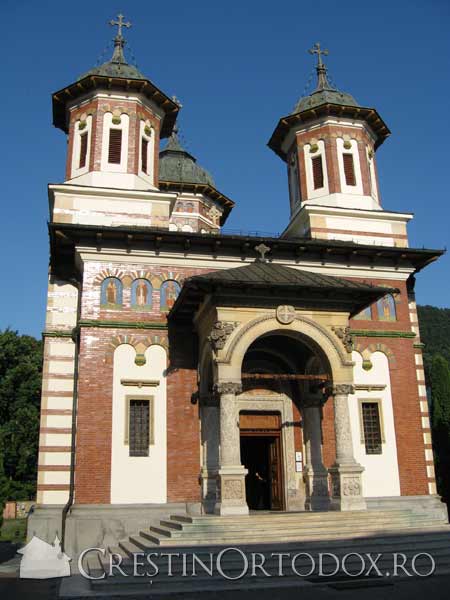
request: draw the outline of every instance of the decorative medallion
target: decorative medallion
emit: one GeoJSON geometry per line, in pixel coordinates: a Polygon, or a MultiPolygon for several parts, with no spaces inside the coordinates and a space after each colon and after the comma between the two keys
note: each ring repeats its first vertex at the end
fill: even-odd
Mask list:
{"type": "Polygon", "coordinates": [[[276,317],[279,323],[286,325],[292,323],[295,319],[295,307],[288,305],[279,305],[276,310],[276,317]]]}

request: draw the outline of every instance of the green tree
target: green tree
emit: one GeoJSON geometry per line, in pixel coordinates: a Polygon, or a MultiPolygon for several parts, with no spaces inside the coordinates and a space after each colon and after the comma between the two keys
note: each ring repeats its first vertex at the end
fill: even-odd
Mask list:
{"type": "Polygon", "coordinates": [[[443,356],[437,354],[433,356],[431,367],[431,376],[430,376],[432,404],[432,420],[433,442],[435,453],[438,489],[444,500],[449,504],[450,502],[450,371],[449,364],[443,356]]]}
{"type": "Polygon", "coordinates": [[[36,489],[38,435],[39,437],[39,416],[42,370],[42,343],[31,336],[19,335],[17,331],[7,329],[0,332],[0,436],[2,444],[2,460],[8,498],[20,500],[34,497],[36,489]]]}

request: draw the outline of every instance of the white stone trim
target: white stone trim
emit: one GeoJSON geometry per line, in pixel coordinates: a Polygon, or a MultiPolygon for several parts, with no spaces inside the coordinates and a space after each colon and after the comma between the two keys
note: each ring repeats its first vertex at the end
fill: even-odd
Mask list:
{"type": "Polygon", "coordinates": [[[105,112],[103,119],[102,152],[101,153],[101,170],[105,172],[116,173],[127,173],[128,163],[129,139],[129,115],[125,113],[120,114],[121,123],[116,125],[112,123],[113,115],[111,112],[105,112]],[[122,130],[121,149],[121,156],[119,164],[110,163],[108,162],[110,129],[122,130]]]}
{"type": "Polygon", "coordinates": [[[329,192],[328,176],[327,163],[325,149],[325,144],[323,140],[318,140],[317,144],[318,148],[317,152],[313,153],[310,152],[311,145],[306,143],[303,150],[306,170],[306,180],[307,196],[306,200],[317,198],[324,196],[328,196],[329,192]],[[315,190],[314,186],[314,182],[312,164],[312,159],[320,156],[322,159],[323,180],[324,186],[315,190]]]}
{"type": "Polygon", "coordinates": [[[73,133],[73,142],[72,151],[71,168],[70,179],[83,175],[89,171],[90,163],[91,146],[92,136],[92,115],[88,115],[86,119],[86,127],[80,131],[79,126],[81,122],[79,118],[74,124],[73,133]],[[81,141],[81,135],[87,135],[87,143],[86,162],[84,167],[79,168],[81,141]]]}
{"type": "Polygon", "coordinates": [[[344,139],[340,137],[336,139],[338,166],[340,179],[341,193],[355,195],[364,195],[363,192],[361,168],[359,157],[358,144],[356,140],[349,140],[351,147],[348,149],[344,147],[344,139]],[[344,153],[352,155],[356,186],[347,185],[345,176],[343,158],[344,153]]]}
{"type": "Polygon", "coordinates": [[[150,135],[145,134],[146,122],[140,119],[140,130],[138,144],[138,175],[150,184],[153,188],[155,184],[154,179],[154,163],[155,141],[155,132],[153,127],[150,127],[151,131],[150,135]],[[148,142],[147,151],[147,172],[142,171],[142,139],[144,139],[148,142]]]}

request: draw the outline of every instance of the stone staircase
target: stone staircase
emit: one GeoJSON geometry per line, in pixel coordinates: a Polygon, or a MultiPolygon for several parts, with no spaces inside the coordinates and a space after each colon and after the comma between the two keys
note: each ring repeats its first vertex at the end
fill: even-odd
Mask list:
{"type": "MultiPolygon", "coordinates": [[[[409,509],[392,509],[361,512],[318,512],[280,513],[268,512],[232,517],[173,515],[108,549],[115,554],[114,562],[121,561],[121,573],[117,568],[110,577],[109,556],[96,555],[88,560],[87,565],[90,575],[99,579],[82,583],[90,587],[84,596],[80,591],[77,597],[122,595],[151,593],[155,596],[227,589],[246,589],[290,586],[294,587],[337,582],[356,580],[341,570],[333,576],[319,577],[318,568],[319,555],[323,553],[322,562],[323,572],[331,573],[346,554],[351,554],[346,560],[347,571],[357,573],[362,567],[361,559],[353,554],[381,556],[377,563],[382,577],[375,571],[365,575],[371,563],[367,560],[366,569],[358,578],[359,584],[378,585],[392,577],[394,553],[405,556],[406,568],[410,573],[412,556],[422,553],[431,554],[436,564],[436,574],[450,573],[450,527],[442,518],[409,509]],[[146,561],[150,555],[159,568],[158,575],[133,576],[133,556],[140,552],[141,572],[152,571],[146,561]],[[261,553],[265,561],[263,566],[271,577],[256,567],[252,575],[252,554],[261,553]],[[279,559],[273,553],[289,553],[284,577],[278,577],[279,559]],[[192,576],[192,552],[208,567],[196,564],[196,575],[192,576]],[[301,577],[290,569],[291,558],[301,552],[295,563],[301,577]],[[172,553],[172,575],[170,575],[167,560],[157,560],[172,553]],[[221,551],[220,566],[230,579],[217,572],[217,561],[221,551]],[[249,559],[248,571],[241,576],[245,562],[244,555],[249,559]],[[310,573],[312,562],[305,553],[313,556],[316,568],[310,573]],[[213,576],[207,571],[213,565],[213,576]],[[224,548],[235,548],[225,552],[224,548]]],[[[430,561],[425,555],[416,559],[415,568],[420,572],[429,570],[430,561]]],[[[407,576],[400,568],[398,577],[407,576]]]]}

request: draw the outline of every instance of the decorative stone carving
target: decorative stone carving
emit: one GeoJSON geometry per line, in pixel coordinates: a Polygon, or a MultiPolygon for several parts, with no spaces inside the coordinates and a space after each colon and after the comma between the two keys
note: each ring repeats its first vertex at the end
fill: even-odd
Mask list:
{"type": "Polygon", "coordinates": [[[207,337],[216,353],[219,350],[224,348],[225,345],[228,338],[239,323],[236,322],[217,321],[213,326],[210,335],[207,337]]]}
{"type": "Polygon", "coordinates": [[[260,254],[260,258],[258,260],[265,262],[266,260],[266,256],[265,256],[271,249],[271,248],[263,243],[261,243],[253,248],[255,251],[260,254]]]}
{"type": "Polygon", "coordinates": [[[347,352],[351,353],[353,349],[353,338],[350,332],[350,327],[332,327],[332,329],[340,340],[341,340],[347,352]]]}
{"type": "Polygon", "coordinates": [[[210,218],[214,224],[217,224],[217,220],[221,215],[222,213],[213,205],[210,209],[207,214],[210,218]]]}
{"type": "Polygon", "coordinates": [[[332,393],[334,396],[339,395],[347,395],[354,394],[354,385],[352,384],[335,384],[332,389],[332,393]]]}
{"type": "Polygon", "coordinates": [[[242,382],[220,382],[214,385],[214,389],[219,395],[234,394],[234,395],[238,394],[242,392],[242,382]]]}
{"type": "Polygon", "coordinates": [[[241,479],[225,479],[222,483],[222,499],[234,500],[238,500],[243,498],[243,488],[241,479]]]}
{"type": "Polygon", "coordinates": [[[276,310],[276,317],[278,322],[286,325],[292,323],[295,319],[296,315],[294,307],[289,305],[279,305],[276,310]]]}
{"type": "Polygon", "coordinates": [[[361,487],[360,480],[357,476],[353,478],[345,478],[343,484],[343,496],[357,496],[361,495],[361,487]]]}

